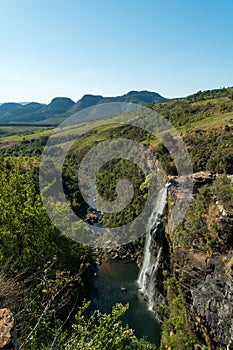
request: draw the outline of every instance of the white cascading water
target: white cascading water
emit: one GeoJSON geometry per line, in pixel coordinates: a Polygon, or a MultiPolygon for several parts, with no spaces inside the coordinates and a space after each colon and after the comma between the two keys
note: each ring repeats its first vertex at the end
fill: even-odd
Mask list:
{"type": "Polygon", "coordinates": [[[147,298],[149,310],[153,310],[154,305],[155,285],[155,274],[157,270],[159,265],[162,252],[162,247],[158,248],[156,260],[155,262],[152,254],[153,242],[153,237],[155,234],[167,203],[167,189],[170,185],[168,182],[160,191],[158,197],[155,208],[150,218],[148,225],[148,231],[146,243],[144,253],[144,257],[138,280],[139,288],[140,292],[147,298]]]}

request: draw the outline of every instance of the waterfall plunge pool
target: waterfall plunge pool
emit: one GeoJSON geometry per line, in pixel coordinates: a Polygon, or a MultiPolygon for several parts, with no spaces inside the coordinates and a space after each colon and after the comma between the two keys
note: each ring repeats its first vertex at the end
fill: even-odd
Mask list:
{"type": "Polygon", "coordinates": [[[95,289],[91,293],[90,298],[92,302],[92,309],[99,309],[100,311],[109,313],[116,303],[120,303],[124,304],[129,303],[129,308],[122,319],[124,324],[129,324],[130,328],[134,329],[134,334],[139,338],[146,336],[149,341],[159,346],[161,337],[161,330],[152,311],[148,310],[148,305],[143,296],[139,292],[139,287],[137,281],[139,273],[139,269],[136,263],[132,262],[117,261],[117,262],[104,263],[98,267],[97,274],[94,280],[95,289]],[[121,286],[125,286],[128,289],[125,291],[121,291],[121,286]]]}

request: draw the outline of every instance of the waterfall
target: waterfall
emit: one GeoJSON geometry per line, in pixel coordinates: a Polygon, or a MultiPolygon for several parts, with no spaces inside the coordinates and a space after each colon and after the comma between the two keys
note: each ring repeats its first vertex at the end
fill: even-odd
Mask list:
{"type": "Polygon", "coordinates": [[[159,265],[162,253],[162,246],[158,247],[157,256],[155,262],[153,255],[153,238],[155,235],[164,212],[165,207],[167,203],[167,189],[171,183],[166,183],[163,188],[159,192],[157,200],[156,205],[150,218],[148,225],[148,231],[144,253],[144,257],[138,280],[139,288],[140,292],[147,298],[148,302],[149,309],[153,310],[154,305],[155,285],[155,275],[159,265]]]}

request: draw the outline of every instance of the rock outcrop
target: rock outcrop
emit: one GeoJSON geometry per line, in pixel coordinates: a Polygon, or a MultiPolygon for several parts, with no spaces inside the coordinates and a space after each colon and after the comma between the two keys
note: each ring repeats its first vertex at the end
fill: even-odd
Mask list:
{"type": "Polygon", "coordinates": [[[9,350],[19,350],[19,348],[16,335],[16,330],[14,317],[12,313],[9,309],[5,308],[1,309],[0,310],[0,349],[9,350]]]}
{"type": "Polygon", "coordinates": [[[135,261],[140,266],[142,262],[142,256],[141,252],[136,249],[134,245],[135,244],[130,243],[126,245],[113,248],[112,247],[112,242],[107,240],[106,244],[106,248],[104,249],[100,249],[98,248],[94,249],[94,253],[96,256],[96,261],[98,265],[102,263],[102,262],[106,262],[120,260],[135,261]]]}
{"type": "Polygon", "coordinates": [[[184,297],[190,328],[200,337],[206,336],[211,338],[210,341],[214,349],[219,343],[227,349],[231,349],[233,345],[233,271],[230,263],[233,259],[229,256],[223,256],[219,254],[213,254],[208,256],[199,252],[192,252],[178,246],[173,252],[172,261],[175,275],[180,281],[184,297]]]}
{"type": "Polygon", "coordinates": [[[227,349],[233,348],[233,284],[232,275],[226,276],[226,265],[221,256],[212,256],[207,259],[205,268],[201,273],[200,280],[196,279],[196,285],[190,288],[192,297],[193,314],[195,317],[196,326],[198,331],[198,320],[207,327],[206,328],[214,332],[217,343],[221,344],[227,349]]]}

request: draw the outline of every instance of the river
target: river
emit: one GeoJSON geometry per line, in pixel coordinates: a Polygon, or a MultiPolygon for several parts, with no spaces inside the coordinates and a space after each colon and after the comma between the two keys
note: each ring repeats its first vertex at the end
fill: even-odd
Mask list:
{"type": "Polygon", "coordinates": [[[161,336],[161,331],[152,311],[149,311],[148,306],[142,295],[139,294],[137,281],[139,272],[137,264],[133,262],[120,262],[104,263],[98,267],[97,274],[94,281],[95,289],[91,292],[92,308],[97,309],[103,312],[110,312],[113,305],[119,302],[123,304],[129,303],[129,307],[122,321],[129,324],[130,328],[134,329],[135,335],[139,338],[146,336],[150,342],[159,345],[161,336]],[[127,291],[121,291],[121,287],[126,287],[127,291]]]}

